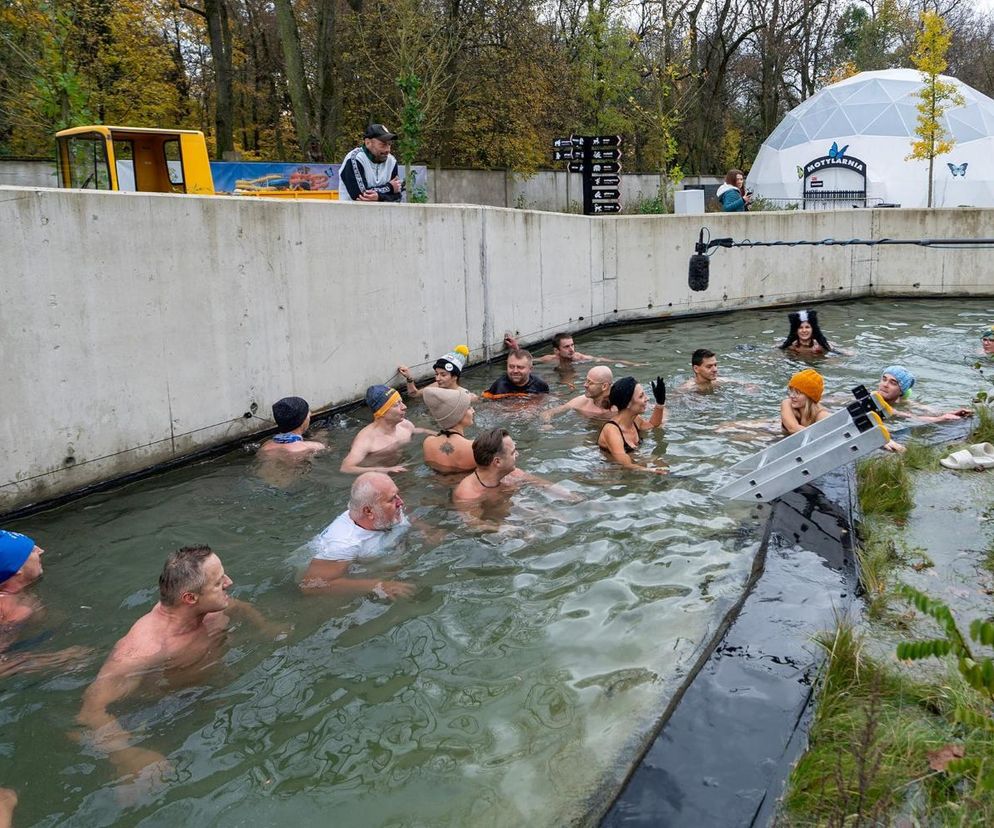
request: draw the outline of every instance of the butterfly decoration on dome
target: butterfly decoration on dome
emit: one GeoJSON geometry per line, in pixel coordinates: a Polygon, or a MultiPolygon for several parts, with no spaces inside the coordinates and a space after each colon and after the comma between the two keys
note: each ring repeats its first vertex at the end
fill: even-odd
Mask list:
{"type": "Polygon", "coordinates": [[[958,165],[948,162],[946,163],[953,177],[965,177],[968,165],[968,161],[958,165]]]}
{"type": "Polygon", "coordinates": [[[839,159],[843,158],[850,145],[846,145],[839,149],[837,142],[834,142],[828,151],[828,156],[833,159],[839,159]]]}
{"type": "Polygon", "coordinates": [[[802,166],[798,165],[797,167],[796,165],[796,170],[798,179],[800,179],[804,178],[804,169],[802,166]]]}

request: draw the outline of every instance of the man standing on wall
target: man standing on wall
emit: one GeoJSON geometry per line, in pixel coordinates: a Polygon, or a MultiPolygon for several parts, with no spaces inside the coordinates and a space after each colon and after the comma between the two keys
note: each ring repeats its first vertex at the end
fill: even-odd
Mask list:
{"type": "Polygon", "coordinates": [[[397,136],[381,124],[373,123],[366,128],[362,145],[350,151],[344,159],[340,168],[339,201],[385,202],[400,202],[402,185],[398,175],[398,166],[395,158],[391,153],[391,147],[397,136]]]}

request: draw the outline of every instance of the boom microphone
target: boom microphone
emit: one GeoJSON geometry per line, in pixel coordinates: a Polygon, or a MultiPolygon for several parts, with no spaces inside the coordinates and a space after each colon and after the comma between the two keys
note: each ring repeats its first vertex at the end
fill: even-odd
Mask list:
{"type": "Polygon", "coordinates": [[[697,292],[707,290],[709,283],[709,258],[706,254],[707,247],[703,241],[704,227],[700,232],[699,240],[695,246],[695,253],[690,257],[688,275],[688,283],[691,290],[697,292]]]}
{"type": "Polygon", "coordinates": [[[690,258],[688,276],[688,283],[691,290],[698,292],[707,290],[709,283],[709,257],[703,254],[695,253],[690,258]]]}

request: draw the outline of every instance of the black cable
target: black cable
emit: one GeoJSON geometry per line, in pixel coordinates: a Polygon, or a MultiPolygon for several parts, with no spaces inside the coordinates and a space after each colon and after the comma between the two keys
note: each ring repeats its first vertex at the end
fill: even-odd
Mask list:
{"type": "MultiPolygon", "coordinates": [[[[994,239],[860,239],[838,240],[829,238],[815,241],[810,240],[778,241],[754,241],[747,239],[736,241],[725,238],[712,240],[708,230],[708,240],[704,247],[709,249],[717,247],[786,247],[809,246],[856,246],[911,245],[929,248],[946,249],[964,248],[969,249],[987,249],[994,248],[994,239]]],[[[702,228],[702,232],[708,228],[702,228]]]]}

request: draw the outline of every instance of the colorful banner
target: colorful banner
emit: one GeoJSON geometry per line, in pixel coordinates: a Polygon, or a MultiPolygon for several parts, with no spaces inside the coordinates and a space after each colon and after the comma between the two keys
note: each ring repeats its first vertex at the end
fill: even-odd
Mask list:
{"type": "MultiPolygon", "coordinates": [[[[237,190],[263,192],[267,190],[287,190],[291,189],[315,191],[322,190],[338,190],[340,164],[312,163],[246,162],[224,162],[212,161],[210,165],[215,191],[229,193],[237,190]]],[[[414,166],[418,188],[426,185],[427,168],[423,166],[414,166]]],[[[398,168],[400,178],[405,180],[405,170],[403,166],[398,168]]]]}

